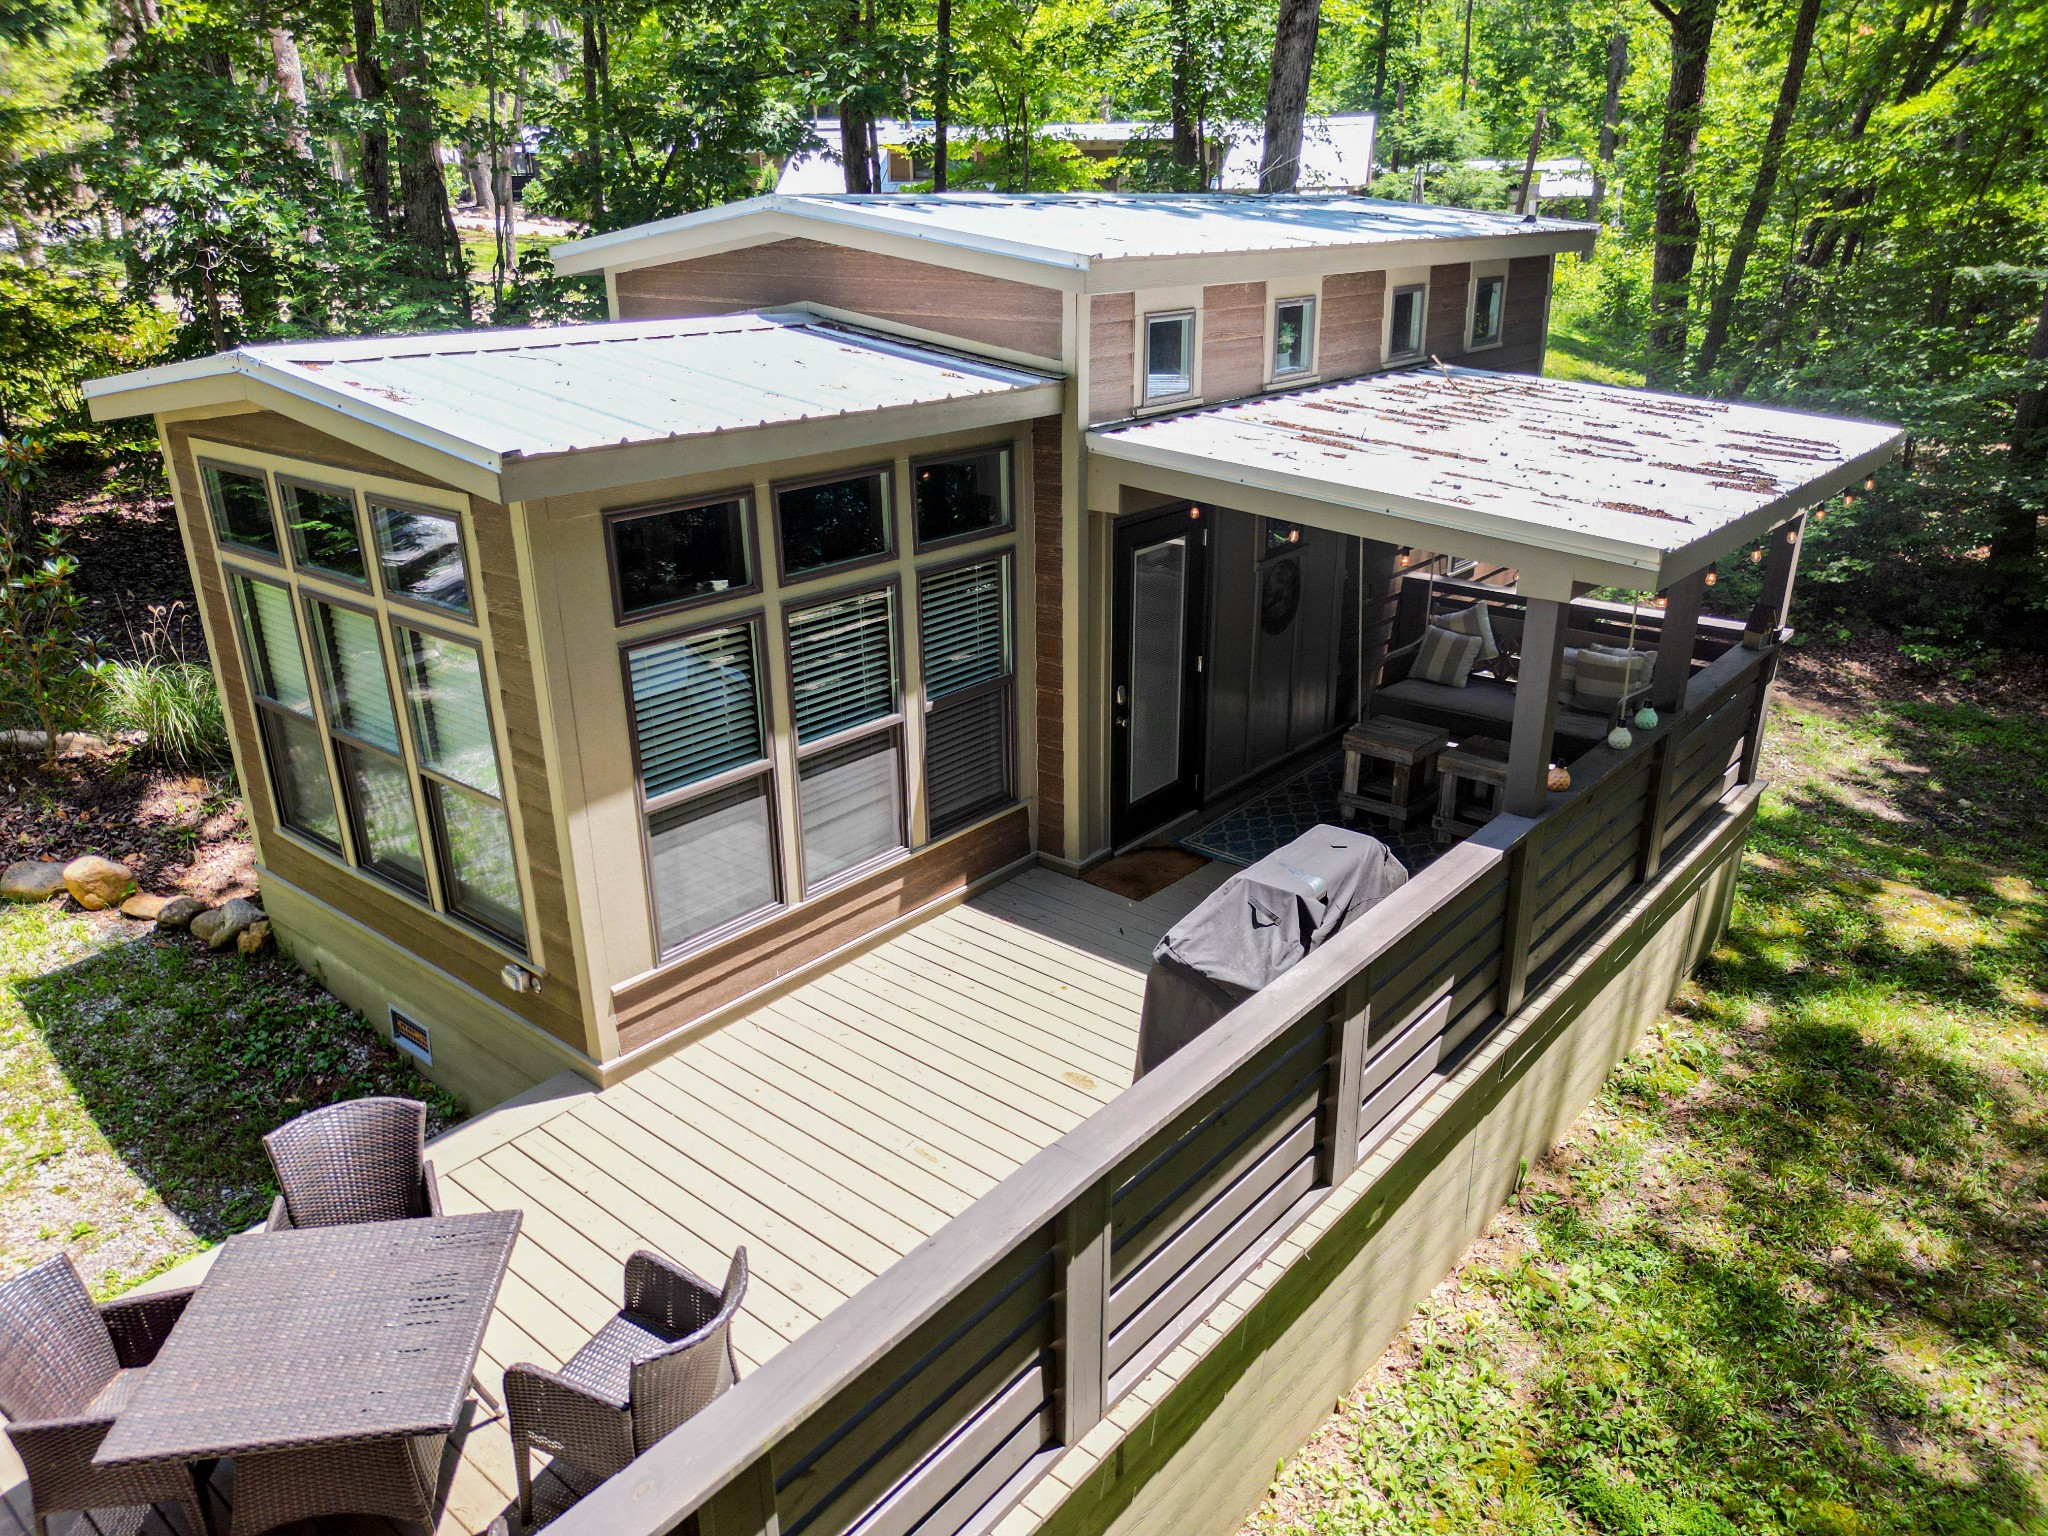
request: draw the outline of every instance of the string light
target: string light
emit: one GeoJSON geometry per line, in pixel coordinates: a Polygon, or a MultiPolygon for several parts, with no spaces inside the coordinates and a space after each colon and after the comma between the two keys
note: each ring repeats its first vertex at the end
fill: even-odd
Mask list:
{"type": "Polygon", "coordinates": [[[1752,564],[1760,563],[1762,558],[1762,553],[1761,549],[1752,549],[1750,556],[1750,560],[1752,564]]]}
{"type": "Polygon", "coordinates": [[[1705,573],[1704,584],[1710,587],[1715,586],[1718,581],[1718,571],[1710,569],[1705,573]]]}

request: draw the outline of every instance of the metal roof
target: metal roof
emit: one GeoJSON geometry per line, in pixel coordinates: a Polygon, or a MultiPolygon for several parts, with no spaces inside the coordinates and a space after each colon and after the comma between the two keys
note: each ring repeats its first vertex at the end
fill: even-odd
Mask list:
{"type": "Polygon", "coordinates": [[[177,387],[236,377],[388,431],[494,475],[519,461],[688,439],[1062,387],[1055,377],[882,337],[804,315],[747,315],[245,346],[199,360],[89,382],[85,391],[99,420],[165,408],[177,387]]]}
{"type": "Polygon", "coordinates": [[[718,238],[736,221],[778,215],[944,244],[1057,267],[1084,269],[1098,262],[1244,253],[1350,249],[1418,242],[1537,236],[1559,237],[1559,247],[1589,245],[1599,226],[1576,221],[1528,217],[1331,194],[950,193],[941,195],[874,195],[774,194],[554,246],[550,256],[565,275],[672,257],[718,238]]]}
{"type": "Polygon", "coordinates": [[[1659,588],[1864,477],[1895,452],[1905,436],[1899,427],[1801,412],[1593,384],[1459,368],[1427,368],[1378,375],[1092,430],[1088,445],[1098,457],[1193,474],[1471,536],[1474,546],[1438,544],[1455,554],[1543,550],[1562,557],[1580,579],[1604,582],[1633,573],[1650,575],[1659,588]]]}

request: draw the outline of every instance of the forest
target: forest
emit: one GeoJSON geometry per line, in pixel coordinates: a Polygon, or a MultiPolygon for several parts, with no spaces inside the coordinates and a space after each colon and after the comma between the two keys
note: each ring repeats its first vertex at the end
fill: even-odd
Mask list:
{"type": "Polygon", "coordinates": [[[1518,178],[1471,161],[1575,154],[1595,167],[1600,252],[1560,272],[1552,367],[1587,377],[1892,418],[1912,429],[1912,452],[1872,490],[1816,527],[1804,575],[1808,620],[1836,638],[1877,627],[1914,655],[1967,658],[2044,638],[2042,515],[2048,504],[2048,4],[2041,0],[829,0],[588,0],[524,6],[492,0],[0,0],[0,435],[10,516],[23,517],[81,465],[141,484],[155,472],[153,444],[91,427],[77,393],[82,378],[278,337],[568,321],[602,315],[602,294],[551,274],[547,240],[702,208],[772,188],[778,162],[808,148],[841,154],[849,191],[873,186],[870,122],[917,119],[919,165],[945,190],[1193,189],[1216,144],[1260,135],[1268,114],[1378,113],[1378,195],[1506,208],[1518,178]],[[1100,117],[1152,124],[1116,162],[1089,162],[1044,125],[1100,117]]]}

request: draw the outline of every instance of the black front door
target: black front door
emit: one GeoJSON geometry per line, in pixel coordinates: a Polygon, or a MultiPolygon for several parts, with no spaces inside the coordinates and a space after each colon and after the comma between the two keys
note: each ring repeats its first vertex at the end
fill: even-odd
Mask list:
{"type": "Polygon", "coordinates": [[[1145,514],[1119,520],[1115,531],[1111,740],[1112,762],[1112,840],[1118,847],[1198,806],[1200,798],[1202,681],[1208,516],[1201,508],[1182,506],[1169,513],[1145,514]]]}

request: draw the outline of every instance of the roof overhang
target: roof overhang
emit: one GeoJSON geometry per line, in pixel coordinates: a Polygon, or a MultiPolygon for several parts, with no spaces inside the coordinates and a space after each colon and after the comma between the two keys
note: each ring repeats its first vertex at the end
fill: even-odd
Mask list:
{"type": "Polygon", "coordinates": [[[1125,508],[1128,493],[1182,497],[1515,567],[1532,596],[1567,597],[1588,585],[1657,591],[1754,541],[1786,519],[1856,484],[1899,451],[1902,428],[1828,416],[1607,386],[1459,369],[1390,373],[1089,431],[1089,506],[1112,514],[1125,508]]]}

